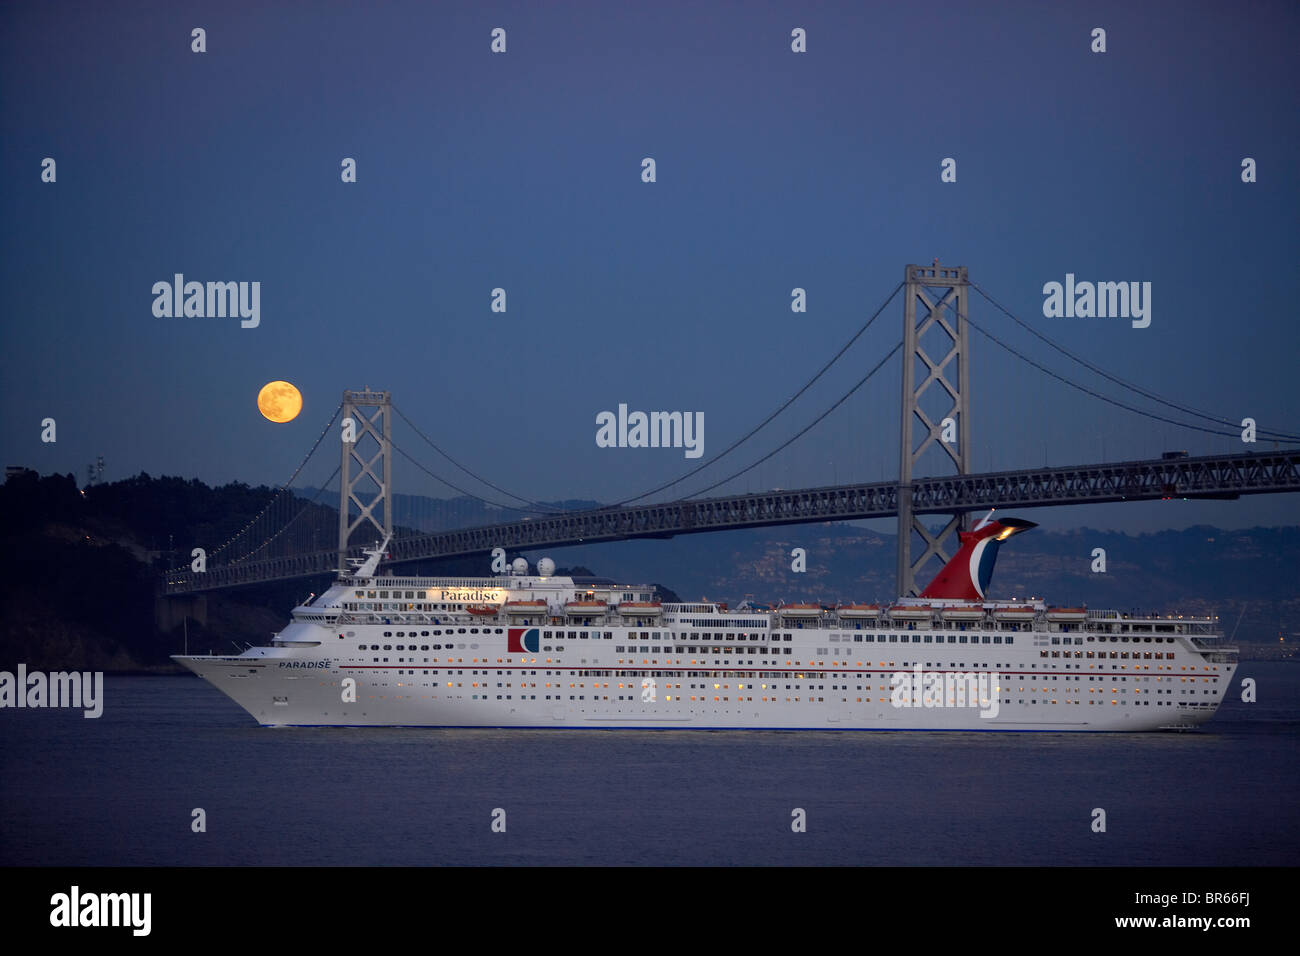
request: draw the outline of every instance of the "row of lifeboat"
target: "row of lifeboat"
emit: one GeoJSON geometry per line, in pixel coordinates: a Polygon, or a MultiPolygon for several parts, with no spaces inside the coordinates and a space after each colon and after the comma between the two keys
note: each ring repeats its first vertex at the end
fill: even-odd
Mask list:
{"type": "MultiPolygon", "coordinates": [[[[940,606],[922,605],[896,605],[884,608],[877,604],[844,604],[833,608],[835,615],[842,620],[878,620],[884,613],[890,620],[903,621],[931,620],[937,614],[942,621],[975,622],[983,620],[989,609],[977,604],[940,606]]],[[[816,604],[793,604],[779,607],[776,613],[791,620],[820,618],[824,612],[832,610],[816,604]]],[[[1002,606],[992,608],[991,612],[995,620],[1032,620],[1038,612],[1034,606],[1002,606]]],[[[1046,612],[1047,620],[1055,622],[1083,622],[1087,616],[1086,608],[1049,608],[1046,612]]]]}
{"type": "Polygon", "coordinates": [[[591,600],[576,600],[565,603],[565,615],[573,617],[581,617],[602,616],[612,610],[625,617],[646,618],[658,617],[662,615],[662,602],[643,601],[625,601],[612,605],[605,601],[591,600]]]}
{"type": "MultiPolygon", "coordinates": [[[[983,620],[989,609],[977,604],[934,607],[930,605],[895,605],[883,609],[879,604],[844,604],[831,609],[814,603],[797,603],[778,607],[775,612],[788,620],[815,620],[832,610],[840,620],[878,620],[884,612],[891,621],[913,621],[932,620],[937,611],[940,620],[958,622],[975,622],[983,620]]],[[[625,617],[647,619],[660,617],[663,612],[661,602],[622,602],[611,606],[608,602],[595,600],[575,600],[565,603],[565,616],[577,618],[603,616],[613,610],[625,617]]],[[[503,611],[510,617],[544,617],[550,613],[545,600],[511,600],[502,607],[494,605],[471,605],[465,609],[475,616],[493,616],[503,611]]],[[[990,609],[994,619],[1002,621],[1032,620],[1038,612],[1034,606],[1001,606],[990,609]]],[[[1054,622],[1083,622],[1087,615],[1086,608],[1049,608],[1046,612],[1046,620],[1054,622]]]]}

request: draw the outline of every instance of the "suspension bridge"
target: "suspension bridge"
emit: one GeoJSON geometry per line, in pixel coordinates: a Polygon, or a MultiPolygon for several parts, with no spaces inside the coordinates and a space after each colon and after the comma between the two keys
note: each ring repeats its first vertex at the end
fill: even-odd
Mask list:
{"type": "MultiPolygon", "coordinates": [[[[608,506],[587,510],[564,510],[512,494],[461,465],[407,418],[384,391],[348,391],[296,471],[261,512],[220,546],[205,552],[201,571],[194,564],[167,571],[160,584],[163,595],[179,595],[336,572],[377,538],[390,538],[389,564],[590,543],[816,522],[898,518],[898,593],[915,593],[914,578],[929,560],[947,561],[956,533],[972,511],[1182,498],[1236,499],[1240,496],[1300,491],[1300,451],[1280,451],[1191,456],[1176,451],[1161,458],[972,473],[970,350],[972,330],[1046,375],[1094,399],[1164,423],[1212,435],[1241,437],[1241,423],[1173,401],[1110,373],[1047,338],[997,302],[969,278],[967,269],[907,265],[904,279],[846,345],[781,406],[734,443],[675,480],[608,506]],[[895,480],[709,497],[703,495],[744,475],[803,437],[852,396],[901,351],[902,369],[899,476],[895,480]],[[646,502],[721,461],[772,423],[837,363],[902,291],[903,337],[851,389],[778,448],[688,497],[659,503],[646,502]],[[431,530],[397,521],[392,477],[395,454],[470,500],[520,515],[507,522],[431,530]],[[1029,334],[1128,394],[1119,400],[1042,364],[972,319],[969,304],[972,289],[1029,334]],[[437,453],[477,483],[513,502],[478,495],[440,476],[392,441],[395,414],[437,453]],[[337,507],[321,503],[325,487],[309,500],[292,487],[331,434],[338,435],[340,464],[324,485],[339,477],[337,507]],[[923,453],[937,448],[955,473],[938,478],[913,475],[923,453]],[[924,515],[948,515],[948,522],[936,534],[918,519],[924,515]]],[[[1277,444],[1300,444],[1300,435],[1259,427],[1258,438],[1277,444]]],[[[459,522],[453,502],[437,523],[459,522]]]]}

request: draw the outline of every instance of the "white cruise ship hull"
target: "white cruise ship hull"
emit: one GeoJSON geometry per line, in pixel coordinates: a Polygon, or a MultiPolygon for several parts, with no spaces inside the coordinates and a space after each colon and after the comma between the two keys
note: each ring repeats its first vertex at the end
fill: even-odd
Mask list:
{"type": "Polygon", "coordinates": [[[332,634],[317,626],[319,645],[254,648],[238,656],[180,656],[175,659],[228,695],[262,725],[717,729],[914,730],[963,731],[1144,731],[1193,728],[1213,716],[1237,666],[1227,653],[1203,651],[1190,637],[1171,637],[1159,644],[1158,662],[1141,638],[1098,643],[1099,635],[1063,653],[1048,632],[1001,633],[940,628],[925,638],[959,637],[967,644],[910,643],[916,633],[885,624],[870,630],[873,638],[895,637],[903,642],[857,643],[862,631],[777,631],[730,644],[722,630],[719,645],[707,645],[667,639],[672,631],[612,626],[536,628],[539,634],[592,635],[549,645],[550,653],[509,654],[507,624],[467,623],[451,651],[431,648],[449,627],[423,626],[412,651],[396,651],[395,625],[352,627],[332,634]],[[949,674],[959,687],[948,696],[905,693],[918,667],[937,681],[949,674]],[[641,635],[661,642],[639,653],[641,635]],[[1013,645],[981,643],[991,637],[1019,641],[1013,645]]]}
{"type": "Polygon", "coordinates": [[[553,575],[553,561],[542,559],[537,577],[517,558],[514,573],[492,578],[417,578],[374,576],[384,546],[320,597],[293,610],[293,621],[270,644],[233,656],[179,656],[174,658],[229,696],[263,725],[703,729],[1003,731],[1144,731],[1193,728],[1213,716],[1236,671],[1236,650],[1222,647],[1216,623],[1208,619],[1052,608],[1040,602],[983,601],[998,542],[1033,525],[1017,519],[984,519],[919,599],[899,599],[887,616],[863,618],[853,606],[792,605],[771,610],[713,604],[665,604],[653,600],[653,588],[553,575]]]}

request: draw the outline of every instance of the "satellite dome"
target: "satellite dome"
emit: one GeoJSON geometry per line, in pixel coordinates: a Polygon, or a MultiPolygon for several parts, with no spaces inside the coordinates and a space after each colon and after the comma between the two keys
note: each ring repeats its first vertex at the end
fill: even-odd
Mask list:
{"type": "Polygon", "coordinates": [[[517,557],[512,563],[511,567],[514,573],[521,575],[527,574],[528,570],[528,561],[522,557],[517,557]]]}
{"type": "Polygon", "coordinates": [[[553,560],[548,557],[541,559],[538,563],[537,567],[539,575],[546,577],[553,575],[555,571],[555,564],[553,560]]]}

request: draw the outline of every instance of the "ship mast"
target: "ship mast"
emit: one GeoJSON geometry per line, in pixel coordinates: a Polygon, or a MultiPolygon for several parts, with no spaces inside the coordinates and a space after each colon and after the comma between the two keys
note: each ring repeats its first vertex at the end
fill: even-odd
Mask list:
{"type": "Polygon", "coordinates": [[[367,578],[373,576],[381,559],[384,555],[387,547],[392,538],[390,533],[375,549],[363,549],[366,559],[349,559],[350,563],[354,564],[355,568],[353,576],[359,578],[367,578]]]}

